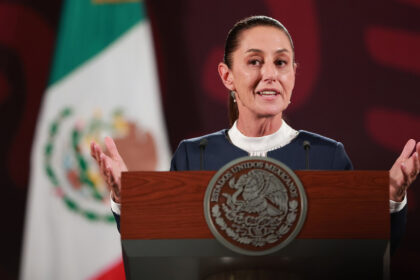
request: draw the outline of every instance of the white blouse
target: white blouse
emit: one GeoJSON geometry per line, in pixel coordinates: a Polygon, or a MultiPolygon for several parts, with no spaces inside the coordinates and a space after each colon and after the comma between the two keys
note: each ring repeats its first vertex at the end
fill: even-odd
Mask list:
{"type": "Polygon", "coordinates": [[[280,148],[288,144],[295,138],[296,138],[299,132],[290,127],[284,120],[279,130],[272,134],[264,136],[258,137],[249,137],[244,135],[238,130],[236,121],[228,132],[229,137],[232,143],[236,146],[249,153],[250,156],[261,156],[265,157],[267,154],[267,152],[280,148]]]}

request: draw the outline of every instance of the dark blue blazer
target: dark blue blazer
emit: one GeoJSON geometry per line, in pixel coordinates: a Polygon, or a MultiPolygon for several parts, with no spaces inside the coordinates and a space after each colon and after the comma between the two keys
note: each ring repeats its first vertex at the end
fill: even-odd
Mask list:
{"type": "MultiPolygon", "coordinates": [[[[282,162],[293,170],[299,170],[306,169],[306,152],[303,146],[304,141],[309,141],[310,145],[309,154],[309,169],[316,170],[349,170],[353,169],[352,164],[341,143],[319,135],[305,131],[300,131],[297,137],[293,139],[290,143],[281,148],[268,152],[267,156],[273,158],[282,162]]],[[[229,162],[240,157],[249,156],[248,152],[241,149],[232,144],[229,140],[226,129],[215,133],[196,138],[184,140],[180,143],[175,153],[171,162],[171,170],[177,171],[188,170],[218,170],[229,162]],[[207,139],[205,147],[199,147],[203,139],[207,139]],[[202,163],[202,168],[199,167],[202,163]]]]}
{"type": "MultiPolygon", "coordinates": [[[[295,138],[288,144],[278,149],[268,152],[267,156],[282,162],[293,170],[311,169],[312,170],[352,170],[353,166],[341,143],[323,136],[309,132],[301,130],[296,138],[295,138]],[[304,148],[304,141],[310,142],[309,157],[309,168],[306,168],[306,152],[304,148]]],[[[226,164],[235,159],[249,155],[248,153],[232,144],[225,129],[214,133],[191,139],[181,141],[171,161],[171,171],[201,170],[218,170],[226,164]]],[[[391,252],[393,252],[403,235],[405,227],[407,206],[401,212],[391,214],[391,252]]],[[[119,216],[114,214],[116,218],[119,228],[119,216]]]]}

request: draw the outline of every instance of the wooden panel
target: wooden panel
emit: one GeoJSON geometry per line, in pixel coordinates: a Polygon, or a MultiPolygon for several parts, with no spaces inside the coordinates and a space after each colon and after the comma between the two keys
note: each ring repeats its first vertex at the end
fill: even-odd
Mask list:
{"type": "MultiPolygon", "coordinates": [[[[324,238],[328,239],[345,238],[383,239],[389,238],[390,218],[389,214],[388,171],[295,171],[305,187],[308,199],[308,212],[306,222],[297,238],[324,238]]],[[[124,173],[122,179],[123,185],[122,198],[123,204],[121,222],[122,239],[192,239],[213,238],[204,218],[203,198],[208,183],[215,171],[184,171],[182,172],[132,172],[124,173]]]]}

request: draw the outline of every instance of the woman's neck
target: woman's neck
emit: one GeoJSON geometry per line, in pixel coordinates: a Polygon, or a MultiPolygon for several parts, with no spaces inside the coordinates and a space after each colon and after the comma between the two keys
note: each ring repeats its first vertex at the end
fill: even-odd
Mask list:
{"type": "Polygon", "coordinates": [[[282,118],[281,114],[272,117],[266,118],[248,118],[239,116],[237,123],[237,127],[240,132],[244,135],[250,137],[259,137],[269,135],[274,133],[279,130],[282,124],[282,118]]]}

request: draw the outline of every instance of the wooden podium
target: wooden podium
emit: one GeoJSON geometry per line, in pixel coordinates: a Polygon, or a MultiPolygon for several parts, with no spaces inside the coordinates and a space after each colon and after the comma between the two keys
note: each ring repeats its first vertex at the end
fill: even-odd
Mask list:
{"type": "Polygon", "coordinates": [[[121,234],[124,262],[127,279],[307,279],[387,279],[389,271],[389,251],[388,247],[390,232],[389,200],[388,185],[389,175],[387,171],[294,171],[304,186],[308,201],[308,208],[306,220],[298,236],[286,247],[270,255],[254,257],[246,256],[234,252],[221,245],[214,237],[208,227],[204,217],[203,200],[207,185],[216,171],[183,171],[181,172],[127,172],[122,175],[122,199],[121,234]]]}

